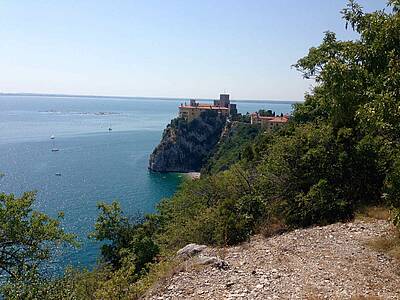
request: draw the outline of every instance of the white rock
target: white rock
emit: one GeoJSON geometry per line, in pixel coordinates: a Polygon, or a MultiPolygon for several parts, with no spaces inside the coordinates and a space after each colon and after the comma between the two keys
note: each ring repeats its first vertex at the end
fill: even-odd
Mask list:
{"type": "Polygon", "coordinates": [[[205,245],[200,245],[192,243],[187,245],[181,249],[177,251],[177,255],[180,256],[185,256],[190,257],[195,255],[203,251],[203,250],[208,247],[205,245]]]}

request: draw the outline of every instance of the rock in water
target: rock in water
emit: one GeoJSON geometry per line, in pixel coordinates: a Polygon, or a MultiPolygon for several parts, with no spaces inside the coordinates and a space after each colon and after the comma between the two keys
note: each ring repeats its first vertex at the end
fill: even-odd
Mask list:
{"type": "Polygon", "coordinates": [[[215,149],[225,125],[226,119],[214,111],[204,111],[200,117],[190,122],[179,118],[172,120],[164,131],[162,139],[160,143],[151,154],[149,162],[149,169],[158,172],[198,172],[205,163],[215,149]]]}

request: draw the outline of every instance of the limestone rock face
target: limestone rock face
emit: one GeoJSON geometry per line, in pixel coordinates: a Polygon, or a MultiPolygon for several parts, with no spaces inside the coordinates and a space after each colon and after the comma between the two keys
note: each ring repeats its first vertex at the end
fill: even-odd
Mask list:
{"type": "Polygon", "coordinates": [[[190,123],[182,119],[173,119],[164,131],[161,142],[154,150],[150,157],[149,164],[149,169],[156,172],[198,172],[205,163],[213,151],[220,138],[226,122],[226,119],[220,116],[217,112],[212,111],[208,111],[201,114],[201,116],[190,123]]]}

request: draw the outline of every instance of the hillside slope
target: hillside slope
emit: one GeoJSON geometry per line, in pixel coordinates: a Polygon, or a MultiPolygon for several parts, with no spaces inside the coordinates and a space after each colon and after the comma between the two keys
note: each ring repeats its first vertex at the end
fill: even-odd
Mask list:
{"type": "Polygon", "coordinates": [[[388,234],[391,230],[391,226],[387,221],[375,220],[373,221],[357,221],[350,223],[337,223],[332,225],[299,230],[269,238],[254,236],[251,242],[224,249],[207,248],[201,255],[217,256],[228,262],[229,268],[223,269],[210,266],[194,266],[190,263],[196,258],[186,261],[184,270],[177,273],[148,295],[146,299],[311,299],[400,299],[400,277],[397,262],[385,255],[372,250],[366,245],[367,241],[388,234]]]}

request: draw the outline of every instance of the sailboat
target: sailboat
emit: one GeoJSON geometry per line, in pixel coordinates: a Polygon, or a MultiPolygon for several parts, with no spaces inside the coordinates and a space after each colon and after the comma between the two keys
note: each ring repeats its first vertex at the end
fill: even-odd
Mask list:
{"type": "Polygon", "coordinates": [[[55,152],[60,151],[58,150],[60,149],[56,148],[55,143],[55,138],[53,134],[50,138],[53,142],[53,146],[51,150],[53,152],[55,152]]]}
{"type": "Polygon", "coordinates": [[[108,130],[108,131],[112,131],[111,122],[109,127],[108,130]]]}

